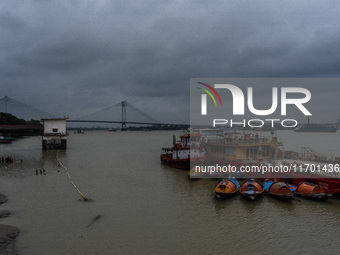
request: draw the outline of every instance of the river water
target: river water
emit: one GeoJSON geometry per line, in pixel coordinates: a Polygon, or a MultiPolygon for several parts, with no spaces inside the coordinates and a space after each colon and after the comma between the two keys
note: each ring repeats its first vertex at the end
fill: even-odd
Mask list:
{"type": "MultiPolygon", "coordinates": [[[[186,171],[174,169],[160,164],[161,148],[171,146],[173,134],[179,136],[179,131],[122,132],[92,131],[85,134],[69,134],[67,151],[58,152],[60,160],[81,192],[90,198],[90,202],[83,202],[81,197],[62,168],[57,163],[57,151],[41,152],[41,139],[37,137],[24,138],[9,145],[0,145],[0,156],[13,156],[14,164],[0,170],[0,192],[6,194],[9,201],[0,208],[12,211],[11,217],[2,219],[1,223],[15,226],[22,230],[15,243],[19,254],[35,255],[40,254],[89,254],[277,254],[338,254],[340,247],[340,200],[330,199],[324,203],[300,199],[285,203],[266,196],[255,202],[246,201],[239,196],[223,201],[214,198],[213,189],[217,181],[209,179],[189,180],[186,171]],[[45,169],[47,175],[36,175],[36,169],[45,169]],[[103,216],[94,221],[97,215],[103,216]]],[[[321,149],[339,156],[338,145],[340,133],[318,135],[313,139],[303,139],[302,134],[286,131],[286,146],[293,148],[299,138],[307,146],[323,144],[321,149]]]]}

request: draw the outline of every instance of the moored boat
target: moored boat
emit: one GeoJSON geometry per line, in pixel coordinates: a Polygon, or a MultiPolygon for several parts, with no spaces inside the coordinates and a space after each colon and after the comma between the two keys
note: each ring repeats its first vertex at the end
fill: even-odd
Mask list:
{"type": "MultiPolygon", "coordinates": [[[[279,138],[272,135],[270,136],[264,136],[261,131],[241,131],[233,129],[229,129],[227,130],[208,130],[202,131],[204,138],[202,143],[206,149],[209,160],[215,164],[228,166],[227,165],[236,167],[237,169],[248,166],[260,166],[264,161],[281,159],[285,157],[285,149],[279,138]]],[[[247,173],[248,177],[253,173],[247,173]]]]}
{"type": "Polygon", "coordinates": [[[266,179],[264,183],[264,190],[270,195],[277,199],[284,201],[290,201],[293,196],[294,195],[290,188],[290,187],[287,183],[280,181],[274,181],[267,179],[266,179]]]}
{"type": "Polygon", "coordinates": [[[319,124],[311,124],[307,123],[309,124],[303,124],[294,129],[295,132],[335,132],[337,131],[337,127],[335,125],[319,124]]]}
{"type": "Polygon", "coordinates": [[[305,182],[301,182],[297,187],[295,193],[297,195],[307,198],[315,200],[319,200],[322,201],[326,200],[328,196],[327,195],[322,187],[316,184],[312,183],[305,182]]]}
{"type": "Polygon", "coordinates": [[[12,143],[13,139],[12,137],[4,137],[4,136],[0,134],[0,143],[6,143],[4,144],[12,143]]]}
{"type": "Polygon", "coordinates": [[[297,186],[293,184],[289,183],[287,183],[288,186],[293,193],[295,193],[297,186]]]}
{"type": "Polygon", "coordinates": [[[214,190],[214,192],[217,198],[222,198],[222,199],[231,197],[232,196],[238,193],[239,187],[240,187],[238,181],[234,178],[227,178],[229,179],[224,179],[217,184],[214,190]]]}
{"type": "Polygon", "coordinates": [[[202,167],[194,167],[192,168],[191,168],[188,174],[189,178],[192,179],[198,179],[203,178],[206,174],[206,172],[201,171],[203,170],[202,167]]]}
{"type": "MultiPolygon", "coordinates": [[[[318,175],[296,173],[289,173],[289,178],[285,178],[284,181],[290,185],[293,192],[295,192],[294,187],[296,188],[301,182],[313,183],[323,188],[324,192],[329,195],[340,196],[340,178],[332,178],[330,177],[328,178],[318,175]]],[[[279,179],[282,180],[284,179],[279,179]]]]}
{"type": "Polygon", "coordinates": [[[190,163],[194,163],[199,165],[206,160],[206,154],[205,150],[201,145],[201,141],[202,135],[198,132],[193,132],[192,130],[188,130],[187,132],[180,136],[180,141],[176,141],[176,136],[173,137],[173,148],[161,148],[166,152],[160,155],[161,162],[175,168],[190,170],[190,163]]]}
{"type": "Polygon", "coordinates": [[[240,194],[244,197],[250,200],[255,200],[259,198],[264,193],[264,189],[262,185],[257,181],[254,179],[249,179],[249,180],[243,183],[239,189],[240,194]]]}

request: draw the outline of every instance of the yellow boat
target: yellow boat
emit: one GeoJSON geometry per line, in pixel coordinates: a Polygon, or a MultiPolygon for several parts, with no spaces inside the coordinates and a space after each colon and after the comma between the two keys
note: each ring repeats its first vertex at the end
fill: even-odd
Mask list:
{"type": "Polygon", "coordinates": [[[228,198],[238,193],[239,185],[238,181],[234,178],[229,178],[231,179],[224,179],[217,184],[214,190],[215,194],[217,198],[228,198]]]}

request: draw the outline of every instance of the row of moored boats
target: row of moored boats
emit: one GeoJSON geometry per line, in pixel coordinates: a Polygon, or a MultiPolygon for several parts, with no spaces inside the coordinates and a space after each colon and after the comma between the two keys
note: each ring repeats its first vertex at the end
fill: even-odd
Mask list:
{"type": "Polygon", "coordinates": [[[277,180],[271,180],[267,179],[261,184],[259,180],[251,179],[247,180],[240,185],[240,184],[236,178],[228,178],[224,179],[217,184],[214,190],[216,197],[221,198],[228,198],[233,196],[239,193],[244,197],[250,200],[255,200],[266,194],[270,195],[280,200],[287,201],[291,200],[295,194],[296,195],[311,199],[318,200],[322,201],[328,198],[329,194],[325,193],[324,189],[318,185],[312,183],[304,182],[299,183],[297,186],[283,181],[277,180]]]}

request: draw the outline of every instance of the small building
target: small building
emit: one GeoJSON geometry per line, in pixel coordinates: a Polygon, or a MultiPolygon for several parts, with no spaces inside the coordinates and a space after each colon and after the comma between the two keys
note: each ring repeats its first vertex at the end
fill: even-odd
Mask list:
{"type": "Polygon", "coordinates": [[[42,148],[43,150],[56,149],[66,149],[67,147],[67,140],[66,123],[66,119],[68,118],[52,118],[48,119],[42,119],[44,128],[44,132],[42,138],[42,148]]]}

